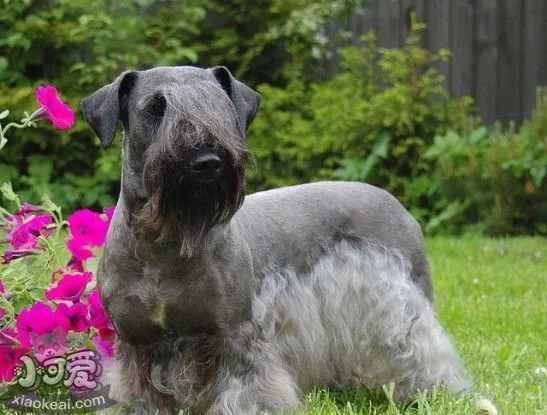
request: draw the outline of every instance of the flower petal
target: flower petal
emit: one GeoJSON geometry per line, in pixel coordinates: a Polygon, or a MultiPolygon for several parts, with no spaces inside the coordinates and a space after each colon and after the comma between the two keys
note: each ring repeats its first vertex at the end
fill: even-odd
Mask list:
{"type": "Polygon", "coordinates": [[[65,103],[59,97],[57,89],[53,86],[41,86],[37,88],[36,99],[46,111],[47,116],[54,126],[64,130],[73,126],[75,117],[74,111],[65,103]]]}

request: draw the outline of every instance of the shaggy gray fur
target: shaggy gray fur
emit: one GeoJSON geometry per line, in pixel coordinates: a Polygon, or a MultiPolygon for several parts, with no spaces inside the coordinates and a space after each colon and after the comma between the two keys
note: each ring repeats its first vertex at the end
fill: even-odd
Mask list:
{"type": "Polygon", "coordinates": [[[396,199],[383,190],[363,183],[323,182],[257,193],[244,199],[244,168],[250,156],[244,145],[246,130],[257,111],[260,97],[221,67],[206,69],[175,67],[125,73],[83,101],[85,116],[105,147],[111,144],[119,120],[124,126],[122,190],[97,275],[101,295],[119,335],[117,360],[109,375],[114,398],[128,403],[144,396],[151,407],[170,414],[182,408],[192,414],[242,415],[300,409],[302,394],[314,386],[354,387],[359,385],[376,386],[394,381],[398,398],[405,399],[418,390],[444,384],[454,393],[470,386],[455,349],[435,317],[428,264],[420,227],[396,199]],[[219,178],[206,182],[198,180],[189,165],[204,149],[215,151],[223,160],[219,178]]]}

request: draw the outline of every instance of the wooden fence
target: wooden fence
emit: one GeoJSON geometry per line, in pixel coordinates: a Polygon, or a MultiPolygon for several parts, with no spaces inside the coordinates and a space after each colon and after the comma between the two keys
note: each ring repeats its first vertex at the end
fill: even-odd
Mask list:
{"type": "Polygon", "coordinates": [[[389,47],[401,47],[408,32],[411,11],[415,11],[419,20],[427,23],[428,27],[423,44],[434,53],[443,47],[453,51],[453,58],[447,63],[439,63],[438,68],[446,77],[446,86],[454,96],[470,95],[475,98],[480,114],[486,122],[520,120],[530,115],[534,107],[536,86],[547,85],[547,0],[372,0],[370,7],[357,12],[350,17],[349,26],[357,36],[373,29],[377,32],[380,46],[389,47]]]}

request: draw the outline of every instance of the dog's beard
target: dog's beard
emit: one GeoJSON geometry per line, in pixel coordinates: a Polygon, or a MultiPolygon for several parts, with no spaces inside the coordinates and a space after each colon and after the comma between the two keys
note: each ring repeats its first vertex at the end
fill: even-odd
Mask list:
{"type": "Polygon", "coordinates": [[[228,163],[220,177],[210,182],[201,182],[190,174],[186,175],[180,175],[180,169],[170,164],[166,164],[159,168],[149,168],[145,177],[145,186],[149,195],[148,200],[136,216],[135,228],[142,237],[157,244],[175,244],[180,247],[180,254],[189,258],[206,243],[212,229],[216,226],[230,220],[242,203],[245,191],[244,178],[244,167],[228,163]]]}

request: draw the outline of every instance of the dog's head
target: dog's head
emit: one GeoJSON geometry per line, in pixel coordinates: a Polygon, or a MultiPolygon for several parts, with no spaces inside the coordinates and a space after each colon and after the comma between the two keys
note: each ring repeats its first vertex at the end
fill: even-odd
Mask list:
{"type": "Polygon", "coordinates": [[[234,78],[224,66],[207,69],[183,66],[179,67],[163,67],[142,71],[125,72],[110,84],[103,87],[82,101],[83,114],[105,148],[111,145],[120,121],[124,129],[122,194],[135,221],[135,228],[159,241],[175,240],[181,232],[198,237],[203,235],[216,224],[227,221],[241,205],[244,194],[244,169],[251,156],[245,146],[246,132],[259,107],[260,95],[234,78]]]}

